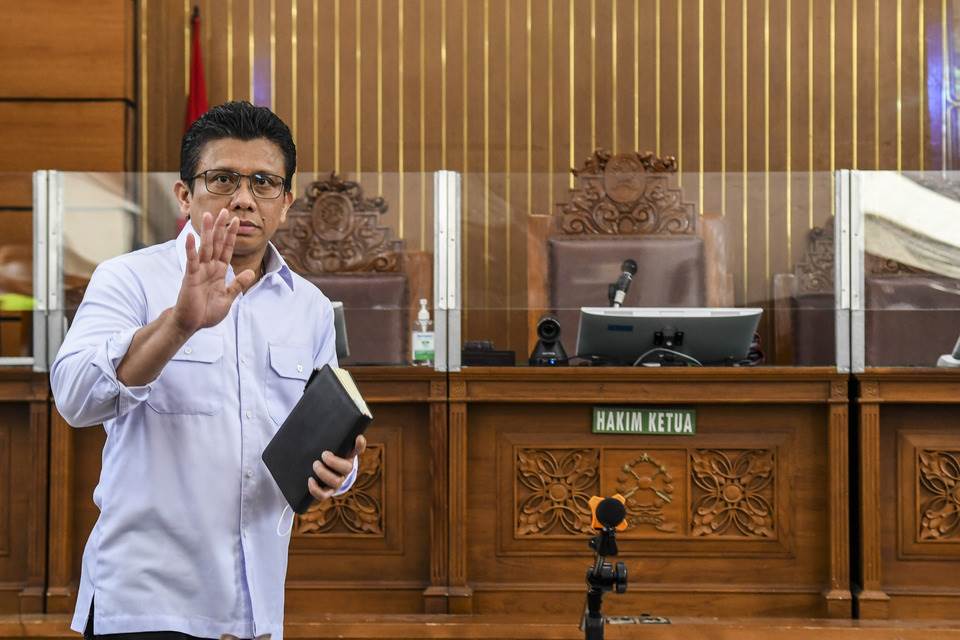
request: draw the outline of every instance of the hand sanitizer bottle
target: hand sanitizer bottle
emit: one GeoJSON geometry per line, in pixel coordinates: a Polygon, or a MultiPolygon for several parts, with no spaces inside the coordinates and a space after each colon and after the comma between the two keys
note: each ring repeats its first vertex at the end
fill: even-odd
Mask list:
{"type": "Polygon", "coordinates": [[[417,316],[417,320],[418,330],[412,333],[412,361],[414,365],[425,366],[432,366],[434,362],[435,349],[434,342],[434,333],[431,329],[431,321],[429,311],[427,308],[427,299],[420,299],[419,302],[420,307],[417,316]]]}

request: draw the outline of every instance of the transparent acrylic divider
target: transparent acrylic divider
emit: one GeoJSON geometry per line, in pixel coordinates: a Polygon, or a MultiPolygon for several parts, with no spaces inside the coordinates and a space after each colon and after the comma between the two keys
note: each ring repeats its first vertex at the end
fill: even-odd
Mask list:
{"type": "Polygon", "coordinates": [[[637,157],[594,158],[576,173],[464,173],[461,190],[460,299],[462,314],[460,347],[464,366],[530,365],[531,361],[547,366],[563,357],[551,352],[551,343],[561,344],[570,364],[688,364],[755,366],[823,366],[849,370],[849,303],[841,294],[843,263],[850,255],[840,252],[848,225],[833,222],[848,211],[849,197],[841,188],[845,177],[827,172],[707,173],[647,170],[637,157]],[[637,309],[611,316],[609,288],[630,279],[622,306],[637,309]],[[636,273],[625,277],[625,263],[636,262],[636,273]],[[542,327],[543,316],[554,317],[557,327],[542,327]]]}
{"type": "MultiPolygon", "coordinates": [[[[272,239],[291,269],[315,284],[335,305],[340,337],[340,362],[346,365],[435,366],[437,341],[445,344],[446,337],[436,336],[438,313],[447,313],[436,305],[434,283],[439,267],[434,259],[435,189],[433,173],[296,174],[292,183],[293,203],[272,239]]],[[[174,240],[186,223],[173,190],[179,178],[177,173],[73,173],[40,171],[34,179],[44,186],[33,223],[38,242],[48,245],[37,280],[46,287],[43,310],[45,354],[35,365],[44,370],[53,359],[96,266],[103,261],[131,251],[174,240]]],[[[228,206],[229,197],[219,196],[210,200],[212,208],[228,206]]]]}
{"type": "Polygon", "coordinates": [[[41,313],[45,300],[37,294],[34,283],[34,241],[32,229],[32,210],[34,194],[32,175],[28,173],[0,172],[0,182],[6,197],[0,209],[0,228],[3,232],[0,236],[0,366],[29,366],[33,364],[36,349],[33,322],[33,314],[41,313]]]}
{"type": "Polygon", "coordinates": [[[853,196],[851,215],[854,227],[863,230],[855,249],[861,263],[853,270],[852,279],[863,292],[856,310],[862,318],[862,341],[855,351],[859,350],[864,367],[960,367],[957,345],[960,331],[960,172],[901,172],[852,171],[853,196]]]}

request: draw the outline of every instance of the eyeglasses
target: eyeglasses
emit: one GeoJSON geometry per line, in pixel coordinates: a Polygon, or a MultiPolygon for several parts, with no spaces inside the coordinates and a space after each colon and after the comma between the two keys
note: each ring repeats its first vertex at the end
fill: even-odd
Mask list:
{"type": "Polygon", "coordinates": [[[211,169],[195,175],[191,180],[195,180],[203,175],[205,186],[208,192],[218,195],[233,195],[239,187],[242,178],[247,178],[252,192],[255,197],[263,199],[276,199],[284,192],[285,180],[280,176],[267,173],[242,174],[232,171],[220,169],[211,169]]]}

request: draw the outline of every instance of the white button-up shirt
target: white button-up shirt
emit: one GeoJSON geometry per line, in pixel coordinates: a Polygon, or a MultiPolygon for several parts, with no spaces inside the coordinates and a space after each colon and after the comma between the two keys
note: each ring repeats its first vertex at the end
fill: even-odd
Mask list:
{"type": "MultiPolygon", "coordinates": [[[[135,332],[175,304],[184,274],[186,234],[196,233],[188,223],[177,239],[108,260],[97,268],[51,370],[51,383],[58,411],[73,427],[103,424],[107,434],[100,479],[92,497],[101,513],[85,547],[77,605],[71,628],[81,633],[94,600],[96,634],[169,630],[215,639],[226,633],[245,638],[267,634],[281,640],[289,535],[278,536],[278,522],[287,504],[261,459],[261,453],[301,395],[312,368],[337,364],[332,304],[315,286],[290,270],[271,243],[264,277],[236,300],[222,323],[195,333],[163,369],[159,377],[145,386],[127,387],[117,379],[116,368],[126,352],[135,332]]],[[[355,467],[339,492],[346,491],[355,480],[355,467]]]]}

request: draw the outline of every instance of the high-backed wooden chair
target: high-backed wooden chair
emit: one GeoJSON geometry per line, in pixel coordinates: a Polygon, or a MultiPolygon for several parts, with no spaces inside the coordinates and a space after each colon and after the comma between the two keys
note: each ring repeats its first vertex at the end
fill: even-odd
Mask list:
{"type": "Polygon", "coordinates": [[[554,216],[531,217],[528,245],[528,304],[530,311],[530,345],[535,344],[535,325],[540,316],[548,310],[557,314],[562,330],[561,338],[569,355],[574,354],[579,306],[608,306],[608,284],[618,279],[624,259],[632,258],[639,267],[623,306],[733,306],[733,276],[728,272],[721,220],[716,216],[699,216],[693,204],[683,202],[681,190],[671,185],[670,174],[678,170],[675,157],[657,158],[652,152],[612,154],[598,149],[577,169],[571,170],[578,181],[567,202],[557,203],[554,216]]]}
{"type": "Polygon", "coordinates": [[[432,299],[430,255],[422,252],[405,252],[402,240],[395,239],[390,229],[379,224],[389,207],[382,197],[366,198],[360,183],[344,180],[332,173],[327,179],[310,183],[288,212],[286,223],[275,234],[273,241],[291,268],[316,285],[331,300],[343,302],[351,357],[343,360],[343,364],[406,364],[410,359],[409,337],[419,298],[432,299]]]}
{"type": "MultiPolygon", "coordinates": [[[[864,287],[865,358],[867,366],[934,366],[939,356],[952,351],[960,329],[957,311],[960,307],[960,281],[949,277],[931,273],[870,254],[865,254],[864,287]]],[[[829,365],[836,364],[834,275],[835,271],[834,222],[832,217],[823,227],[816,227],[809,232],[806,252],[790,274],[775,274],[773,283],[775,352],[777,365],[829,365]]]]}

